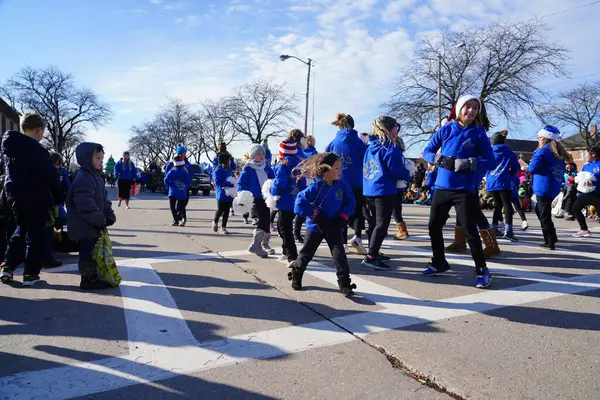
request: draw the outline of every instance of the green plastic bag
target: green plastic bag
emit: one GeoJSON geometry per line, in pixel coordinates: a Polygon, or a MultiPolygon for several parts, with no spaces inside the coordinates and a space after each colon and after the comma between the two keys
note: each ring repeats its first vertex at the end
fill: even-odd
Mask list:
{"type": "Polygon", "coordinates": [[[112,254],[112,246],[108,232],[106,229],[101,232],[101,235],[92,253],[92,257],[97,267],[98,275],[100,279],[108,282],[111,286],[116,287],[120,284],[122,278],[119,273],[117,266],[112,254]]]}

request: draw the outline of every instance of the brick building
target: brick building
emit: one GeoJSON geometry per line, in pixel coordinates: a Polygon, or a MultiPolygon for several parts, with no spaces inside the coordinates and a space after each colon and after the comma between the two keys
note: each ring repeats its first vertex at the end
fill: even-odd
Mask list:
{"type": "Polygon", "coordinates": [[[1,98],[0,99],[0,134],[2,134],[8,130],[20,130],[20,114],[1,98]]]}
{"type": "MultiPolygon", "coordinates": [[[[573,157],[574,161],[577,167],[579,171],[585,163],[585,152],[587,148],[586,143],[583,136],[579,134],[575,134],[564,139],[562,142],[565,148],[573,157]]],[[[597,126],[593,125],[588,133],[589,137],[589,142],[590,146],[595,146],[600,145],[600,142],[597,131],[597,126]]]]}

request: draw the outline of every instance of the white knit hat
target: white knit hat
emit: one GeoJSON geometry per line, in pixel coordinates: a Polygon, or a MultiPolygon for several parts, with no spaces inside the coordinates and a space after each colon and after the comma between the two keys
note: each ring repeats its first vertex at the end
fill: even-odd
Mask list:
{"type": "Polygon", "coordinates": [[[481,112],[481,101],[478,96],[468,95],[462,95],[457,101],[455,109],[456,115],[457,116],[459,116],[462,109],[467,102],[471,100],[476,100],[479,104],[479,112],[481,112]]]}
{"type": "Polygon", "coordinates": [[[257,144],[252,144],[249,148],[248,153],[249,157],[251,160],[255,158],[257,154],[264,154],[266,153],[264,148],[261,145],[257,144]]]}

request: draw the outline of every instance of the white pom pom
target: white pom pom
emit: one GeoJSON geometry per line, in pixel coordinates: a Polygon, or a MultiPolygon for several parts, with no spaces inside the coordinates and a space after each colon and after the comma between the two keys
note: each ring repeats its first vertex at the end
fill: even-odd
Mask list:
{"type": "Polygon", "coordinates": [[[237,196],[237,188],[235,187],[225,187],[224,190],[227,196],[234,198],[237,196]]]}
{"type": "Polygon", "coordinates": [[[251,192],[247,191],[239,191],[234,199],[233,204],[234,212],[241,215],[242,214],[249,213],[251,212],[254,200],[254,197],[251,192]]]}
{"type": "Polygon", "coordinates": [[[262,195],[265,200],[271,195],[270,192],[273,183],[273,179],[269,179],[265,181],[261,189],[262,195]]]}
{"type": "Polygon", "coordinates": [[[237,182],[235,177],[231,176],[227,178],[226,181],[233,184],[235,186],[237,186],[237,182]]]}
{"type": "Polygon", "coordinates": [[[272,211],[274,211],[278,210],[277,205],[278,201],[280,198],[280,196],[275,196],[269,195],[266,199],[266,204],[268,208],[272,211]]]}
{"type": "Polygon", "coordinates": [[[582,193],[590,193],[594,191],[595,187],[594,182],[596,181],[596,177],[594,174],[587,171],[582,171],[575,177],[575,181],[578,185],[577,190],[582,193]]]}

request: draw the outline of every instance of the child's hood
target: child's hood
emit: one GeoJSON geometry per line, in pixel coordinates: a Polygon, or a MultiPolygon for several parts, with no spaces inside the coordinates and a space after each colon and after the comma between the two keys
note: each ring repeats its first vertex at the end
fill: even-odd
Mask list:
{"type": "Polygon", "coordinates": [[[24,154],[28,153],[37,146],[38,143],[34,139],[27,136],[18,131],[8,131],[4,134],[3,141],[3,151],[6,156],[11,157],[15,157],[24,154]]]}
{"type": "Polygon", "coordinates": [[[98,173],[93,166],[93,155],[95,150],[101,146],[100,144],[91,142],[84,142],[77,146],[76,150],[76,154],[77,162],[81,168],[89,172],[93,172],[98,173]]]}

